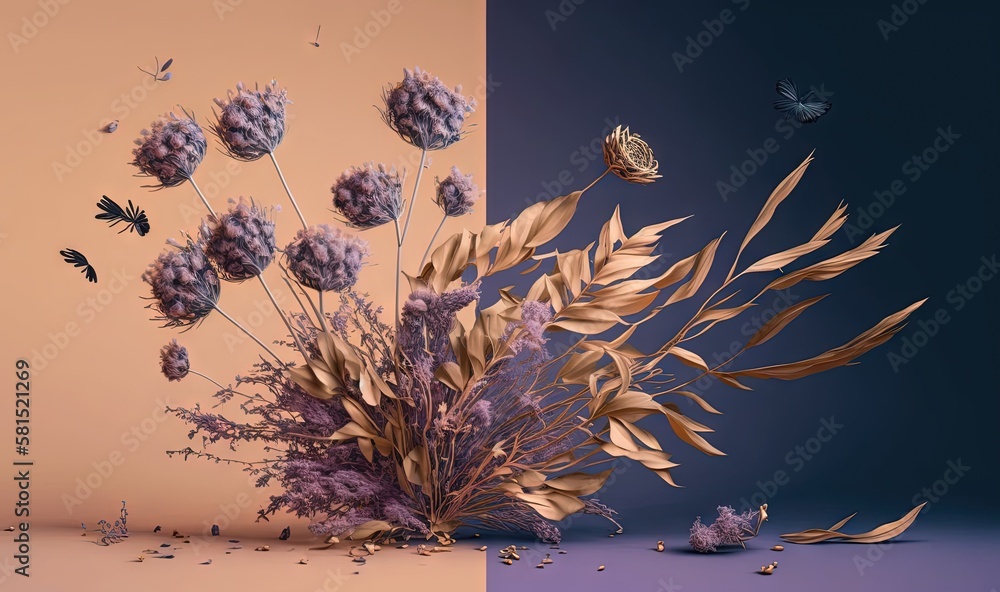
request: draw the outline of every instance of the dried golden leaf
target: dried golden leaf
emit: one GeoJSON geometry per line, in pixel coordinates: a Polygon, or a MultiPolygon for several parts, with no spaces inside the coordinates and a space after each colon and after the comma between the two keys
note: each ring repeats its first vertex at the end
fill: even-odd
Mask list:
{"type": "Polygon", "coordinates": [[[821,229],[812,237],[811,241],[818,241],[828,239],[840,229],[846,221],[847,217],[844,213],[847,208],[846,204],[842,200],[838,207],[821,229]]]}
{"type": "Polygon", "coordinates": [[[580,303],[564,308],[560,313],[557,320],[549,325],[549,329],[561,329],[587,335],[601,333],[618,324],[623,322],[619,316],[610,311],[580,303]]]}
{"type": "Polygon", "coordinates": [[[463,392],[465,387],[466,381],[462,374],[461,369],[456,363],[448,361],[440,365],[435,372],[435,377],[450,388],[458,392],[463,392]]]}
{"type": "Polygon", "coordinates": [[[570,495],[581,496],[590,495],[595,493],[601,489],[613,470],[609,469],[598,473],[591,473],[575,472],[560,476],[546,481],[544,485],[570,495]]]}
{"type": "Polygon", "coordinates": [[[814,297],[790,306],[781,311],[764,324],[751,338],[744,347],[748,349],[764,343],[771,339],[809,307],[825,298],[828,295],[823,295],[814,297]]]}
{"type": "Polygon", "coordinates": [[[686,283],[682,285],[669,297],[664,305],[665,306],[684,300],[694,295],[706,279],[712,265],[717,248],[722,236],[709,242],[696,256],[693,265],[693,270],[691,279],[686,283]]]}
{"type": "Polygon", "coordinates": [[[812,152],[808,157],[774,189],[746,235],[738,251],[737,258],[749,243],[769,222],[777,208],[791,192],[795,187],[812,161],[812,152]]]}
{"type": "Polygon", "coordinates": [[[781,538],[787,541],[800,544],[809,544],[838,539],[851,543],[877,543],[889,540],[898,536],[911,526],[927,502],[925,501],[911,510],[904,516],[896,521],[881,525],[867,532],[859,534],[847,534],[839,532],[839,528],[843,526],[854,514],[839,522],[829,529],[810,529],[793,533],[781,534],[781,538]]]}
{"type": "Polygon", "coordinates": [[[830,240],[820,240],[816,241],[811,241],[766,257],[753,264],[742,272],[745,274],[750,273],[767,272],[776,270],[785,267],[802,256],[815,251],[827,244],[830,240]]]}
{"type": "Polygon", "coordinates": [[[850,250],[797,271],[781,276],[770,283],[767,288],[771,290],[783,290],[793,286],[802,281],[823,281],[836,277],[861,262],[877,254],[888,238],[897,228],[893,228],[878,234],[874,235],[858,246],[850,250]]]}

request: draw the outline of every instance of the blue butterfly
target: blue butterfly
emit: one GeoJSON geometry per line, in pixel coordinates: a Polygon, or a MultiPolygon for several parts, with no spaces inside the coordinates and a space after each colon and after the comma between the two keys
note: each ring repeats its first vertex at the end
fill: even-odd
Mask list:
{"type": "Polygon", "coordinates": [[[800,123],[811,123],[830,110],[833,106],[830,102],[813,99],[814,91],[810,91],[803,96],[799,95],[796,85],[792,80],[787,78],[777,82],[776,90],[782,98],[774,102],[774,108],[785,113],[785,118],[789,119],[794,116],[800,123]]]}

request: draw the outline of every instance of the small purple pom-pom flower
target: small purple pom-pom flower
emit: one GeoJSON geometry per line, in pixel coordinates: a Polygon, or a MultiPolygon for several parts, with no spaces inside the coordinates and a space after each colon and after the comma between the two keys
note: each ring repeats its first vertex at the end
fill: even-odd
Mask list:
{"type": "Polygon", "coordinates": [[[180,184],[189,179],[204,157],[207,145],[205,137],[199,125],[185,112],[183,117],[179,117],[172,112],[152,123],[151,130],[142,129],[140,138],[134,141],[140,147],[133,149],[134,160],[131,164],[138,168],[143,175],[155,177],[160,183],[159,187],[172,187],[180,184]]]}
{"type": "Polygon", "coordinates": [[[331,188],[333,195],[333,206],[351,227],[359,229],[370,229],[398,219],[403,212],[402,183],[394,166],[388,170],[381,164],[368,163],[362,167],[353,167],[342,174],[331,188]]]}
{"type": "Polygon", "coordinates": [[[215,265],[222,278],[231,281],[240,281],[259,276],[273,260],[276,250],[274,222],[268,219],[266,213],[252,201],[240,197],[239,202],[233,202],[228,212],[221,215],[208,217],[201,227],[201,235],[206,243],[206,254],[215,265]]]}
{"type": "Polygon", "coordinates": [[[317,225],[299,231],[294,239],[284,250],[289,270],[301,284],[316,290],[340,292],[349,289],[356,283],[364,258],[368,253],[368,246],[366,241],[348,235],[326,225],[317,225]]]}
{"type": "Polygon", "coordinates": [[[182,246],[171,238],[170,242],[176,249],[163,251],[142,275],[142,279],[150,285],[154,302],[149,306],[161,315],[155,319],[165,321],[165,326],[180,327],[192,325],[207,316],[215,307],[219,298],[220,282],[216,271],[211,265],[204,251],[204,246],[200,240],[196,243],[189,237],[186,245],[182,246]]]}
{"type": "Polygon", "coordinates": [[[235,91],[228,91],[226,100],[215,99],[215,103],[221,108],[221,113],[217,114],[212,130],[229,155],[239,160],[252,161],[273,152],[282,141],[286,128],[285,105],[289,103],[286,89],[279,89],[274,80],[261,91],[257,88],[249,91],[242,83],[238,83],[235,91]]]}
{"type": "Polygon", "coordinates": [[[161,371],[168,380],[173,381],[180,381],[188,375],[190,367],[188,353],[185,347],[178,344],[177,340],[173,339],[163,347],[160,352],[161,366],[161,371]]]}
{"type": "Polygon", "coordinates": [[[475,99],[461,95],[462,88],[458,85],[454,90],[448,89],[438,78],[416,67],[412,73],[404,68],[404,80],[383,92],[384,106],[382,113],[385,123],[406,142],[418,148],[429,150],[443,149],[461,139],[466,115],[474,110],[475,99]]]}
{"type": "Polygon", "coordinates": [[[472,175],[463,175],[458,168],[453,166],[450,174],[437,184],[436,202],[446,215],[452,217],[460,216],[473,212],[473,206],[478,198],[479,188],[472,180],[472,175]]]}

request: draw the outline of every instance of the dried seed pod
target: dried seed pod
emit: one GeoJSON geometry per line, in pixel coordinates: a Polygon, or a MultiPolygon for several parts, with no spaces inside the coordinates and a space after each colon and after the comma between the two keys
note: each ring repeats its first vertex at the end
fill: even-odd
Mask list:
{"type": "Polygon", "coordinates": [[[547,557],[546,558],[542,560],[542,564],[552,564],[553,562],[553,560],[551,558],[547,557]]]}
{"type": "Polygon", "coordinates": [[[562,555],[568,554],[568,552],[564,550],[559,550],[559,554],[564,554],[562,555]]]}
{"type": "Polygon", "coordinates": [[[409,545],[404,543],[405,544],[398,545],[397,548],[400,549],[405,549],[409,547],[409,545]]]}
{"type": "Polygon", "coordinates": [[[775,551],[779,551],[779,552],[784,550],[784,547],[781,545],[774,545],[771,550],[775,551]]]}
{"type": "Polygon", "coordinates": [[[482,546],[477,550],[481,551],[485,551],[487,550],[487,546],[483,545],[485,546],[482,546]]]}
{"type": "Polygon", "coordinates": [[[506,565],[512,565],[512,560],[508,558],[506,559],[504,559],[503,562],[506,565]]]}
{"type": "Polygon", "coordinates": [[[143,562],[145,558],[143,555],[139,555],[137,559],[139,562],[143,562]]]}
{"type": "Polygon", "coordinates": [[[657,541],[656,547],[656,551],[661,552],[663,552],[665,548],[664,543],[664,541],[660,540],[661,541],[657,541]]]}
{"type": "Polygon", "coordinates": [[[303,565],[308,564],[309,560],[308,558],[301,558],[298,563],[299,564],[303,565]]]}
{"type": "Polygon", "coordinates": [[[600,572],[605,570],[605,566],[604,565],[600,565],[597,570],[598,571],[600,572]]]}
{"type": "Polygon", "coordinates": [[[543,569],[544,567],[545,566],[541,563],[540,562],[537,566],[536,564],[536,568],[543,569]]]}

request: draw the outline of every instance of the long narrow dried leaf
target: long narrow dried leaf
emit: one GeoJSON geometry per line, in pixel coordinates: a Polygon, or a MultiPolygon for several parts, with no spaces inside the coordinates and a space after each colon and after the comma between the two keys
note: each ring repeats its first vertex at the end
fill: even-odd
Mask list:
{"type": "Polygon", "coordinates": [[[808,529],[800,532],[790,533],[780,535],[783,540],[799,544],[811,544],[831,540],[840,540],[851,543],[877,543],[886,541],[898,536],[907,530],[915,521],[920,512],[927,502],[926,501],[912,509],[900,519],[877,527],[867,532],[859,534],[846,534],[838,531],[854,514],[838,523],[830,529],[808,529]]]}
{"type": "Polygon", "coordinates": [[[683,300],[692,296],[697,292],[707,277],[712,265],[717,248],[722,238],[721,237],[711,240],[697,255],[694,262],[692,276],[690,280],[676,289],[667,300],[664,306],[670,305],[683,300]]]}
{"type": "Polygon", "coordinates": [[[823,295],[814,297],[787,307],[774,316],[757,331],[746,344],[745,348],[748,349],[763,344],[772,338],[808,308],[825,298],[828,295],[823,295]]]}
{"type": "Polygon", "coordinates": [[[791,192],[795,187],[812,161],[812,152],[808,157],[774,189],[746,235],[738,251],[737,258],[749,243],[769,222],[777,208],[791,192]]]}

